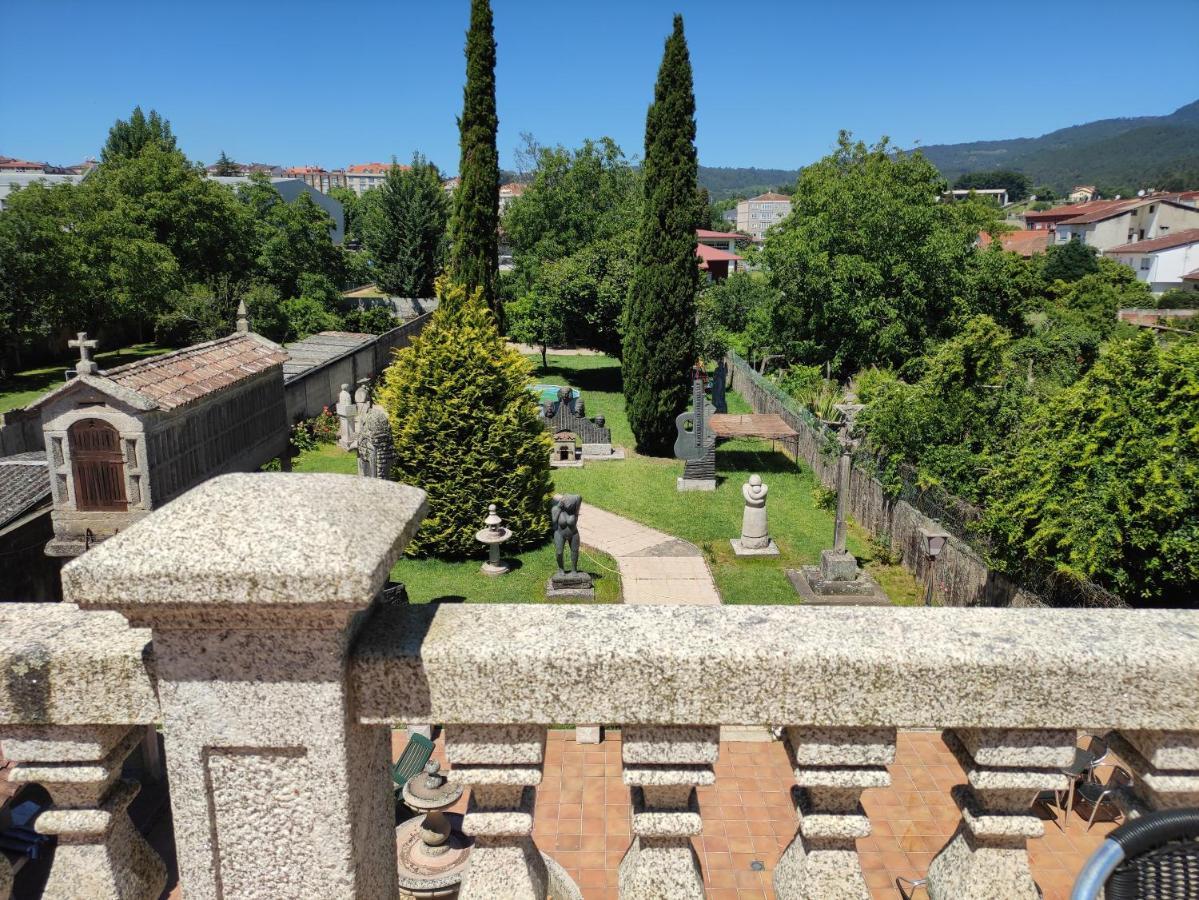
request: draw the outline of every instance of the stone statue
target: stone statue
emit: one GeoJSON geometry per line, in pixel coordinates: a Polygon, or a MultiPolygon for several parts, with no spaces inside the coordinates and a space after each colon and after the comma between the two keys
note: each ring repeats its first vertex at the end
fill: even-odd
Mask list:
{"type": "Polygon", "coordinates": [[[553,536],[559,575],[568,574],[565,565],[565,551],[569,547],[571,566],[569,572],[578,574],[579,543],[578,518],[581,505],[581,496],[572,494],[568,494],[555,501],[551,509],[551,521],[553,529],[553,536]]]}
{"type": "Polygon", "coordinates": [[[370,409],[362,420],[357,442],[358,470],[360,475],[374,478],[391,479],[395,461],[394,441],[390,423],[386,413],[381,407],[375,406],[370,409]]]}
{"type": "Polygon", "coordinates": [[[741,536],[731,541],[736,555],[776,555],[780,552],[769,535],[766,506],[768,488],[755,473],[741,489],[745,503],[741,536]]]}

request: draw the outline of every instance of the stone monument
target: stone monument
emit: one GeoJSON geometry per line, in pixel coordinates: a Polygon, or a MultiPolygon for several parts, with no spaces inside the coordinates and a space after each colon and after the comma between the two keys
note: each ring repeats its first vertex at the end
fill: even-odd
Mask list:
{"type": "Polygon", "coordinates": [[[693,403],[691,411],[680,414],[676,419],[677,436],[674,447],[675,457],[684,460],[684,472],[675,485],[679,491],[697,490],[712,491],[716,490],[715,469],[715,435],[707,425],[708,419],[716,411],[706,397],[703,371],[697,366],[693,373],[693,403]]]}
{"type": "Polygon", "coordinates": [[[575,397],[571,388],[563,387],[558,390],[557,400],[544,403],[541,409],[542,422],[554,437],[555,446],[551,456],[551,462],[555,467],[568,466],[581,466],[584,461],[598,461],[624,459],[624,449],[613,448],[611,434],[603,415],[587,418],[583,397],[575,397]],[[580,446],[580,453],[575,453],[576,438],[580,446]]]}
{"type": "Polygon", "coordinates": [[[578,569],[578,562],[580,542],[578,526],[578,520],[582,501],[580,495],[568,494],[555,499],[551,511],[551,522],[558,570],[547,582],[546,595],[549,599],[568,597],[594,598],[595,593],[591,575],[578,569]]]}
{"type": "Polygon", "coordinates": [[[387,413],[380,407],[374,406],[361,418],[357,440],[358,472],[360,476],[391,480],[395,461],[394,439],[387,413]]]}
{"type": "Polygon", "coordinates": [[[755,473],[741,489],[745,501],[741,537],[730,541],[736,556],[771,556],[778,555],[780,551],[769,535],[766,506],[768,488],[755,473]]]}

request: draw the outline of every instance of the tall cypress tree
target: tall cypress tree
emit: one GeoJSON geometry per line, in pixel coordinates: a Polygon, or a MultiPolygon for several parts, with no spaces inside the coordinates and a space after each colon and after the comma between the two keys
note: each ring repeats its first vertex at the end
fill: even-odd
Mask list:
{"type": "Polygon", "coordinates": [[[453,278],[471,291],[479,288],[503,331],[503,307],[497,298],[498,258],[498,201],[499,173],[497,143],[498,116],[496,111],[495,80],[496,49],[490,0],[472,0],[470,25],[466,45],[467,74],[462,115],[459,119],[461,154],[458,185],[454,197],[451,265],[453,278]]]}
{"type": "Polygon", "coordinates": [[[681,15],[675,15],[672,35],[667,39],[652,104],[647,114],[643,176],[643,204],[623,341],[624,390],[628,416],[640,451],[664,455],[671,448],[675,434],[674,419],[687,405],[690,389],[687,376],[696,358],[696,296],[699,286],[699,272],[695,253],[696,229],[701,223],[697,177],[695,110],[691,69],[681,15]]]}

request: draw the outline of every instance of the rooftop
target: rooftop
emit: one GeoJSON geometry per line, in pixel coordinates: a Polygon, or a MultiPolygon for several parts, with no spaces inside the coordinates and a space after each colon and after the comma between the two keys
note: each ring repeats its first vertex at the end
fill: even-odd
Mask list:
{"type": "Polygon", "coordinates": [[[43,451],[33,451],[0,458],[0,529],[46,502],[50,496],[50,483],[46,456],[43,451]]]}
{"type": "MultiPolygon", "coordinates": [[[[1019,230],[1005,233],[1000,236],[1000,242],[1003,249],[1027,257],[1046,250],[1050,243],[1051,233],[1048,229],[1038,229],[1036,230],[1019,230]]],[[[994,241],[990,234],[983,232],[980,236],[980,246],[987,247],[994,241]]]]}
{"type": "Polygon", "coordinates": [[[696,248],[696,255],[703,262],[701,267],[713,262],[718,262],[722,261],[727,262],[743,260],[743,257],[737,255],[702,243],[697,243],[696,248]]]}
{"type": "Polygon", "coordinates": [[[752,202],[790,202],[792,198],[789,196],[774,192],[768,192],[748,199],[752,202]]]}
{"type": "Polygon", "coordinates": [[[696,230],[696,235],[700,240],[707,239],[728,239],[748,241],[752,239],[750,236],[737,232],[724,232],[701,228],[696,230]]]}
{"type": "Polygon", "coordinates": [[[1104,251],[1106,255],[1151,253],[1191,244],[1199,242],[1199,228],[1191,228],[1156,238],[1128,243],[1110,248],[1104,251]]]}

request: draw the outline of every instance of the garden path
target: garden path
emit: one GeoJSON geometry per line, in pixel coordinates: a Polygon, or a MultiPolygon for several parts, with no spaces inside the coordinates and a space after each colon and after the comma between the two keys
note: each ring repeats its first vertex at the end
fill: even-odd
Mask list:
{"type": "Polygon", "coordinates": [[[695,605],[720,605],[721,599],[701,551],[692,544],[590,504],[585,504],[579,517],[580,542],[608,554],[616,560],[620,571],[624,602],[630,604],[695,605]]]}

